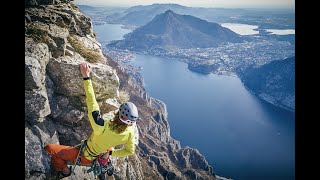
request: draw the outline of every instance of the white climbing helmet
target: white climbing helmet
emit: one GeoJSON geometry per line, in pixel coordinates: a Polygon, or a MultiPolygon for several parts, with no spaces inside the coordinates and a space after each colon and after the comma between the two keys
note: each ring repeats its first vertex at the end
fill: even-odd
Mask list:
{"type": "Polygon", "coordinates": [[[130,125],[136,122],[136,121],[139,117],[138,116],[138,111],[136,106],[131,102],[126,102],[122,104],[121,103],[119,110],[119,120],[126,124],[130,125]]]}

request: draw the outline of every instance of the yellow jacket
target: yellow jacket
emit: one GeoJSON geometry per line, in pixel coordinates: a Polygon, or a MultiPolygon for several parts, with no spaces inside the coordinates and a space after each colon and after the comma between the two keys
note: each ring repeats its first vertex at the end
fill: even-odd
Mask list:
{"type": "Polygon", "coordinates": [[[100,114],[99,106],[96,100],[93,88],[91,79],[86,79],[88,80],[84,80],[84,87],[86,95],[86,100],[88,111],[88,115],[90,123],[92,127],[93,131],[89,138],[88,137],[87,145],[84,149],[84,155],[86,159],[91,160],[95,159],[98,154],[105,152],[108,148],[120,145],[124,145],[124,148],[120,149],[116,149],[112,152],[112,156],[119,157],[123,157],[133,155],[135,151],[134,136],[134,130],[132,126],[128,126],[124,132],[118,134],[114,132],[109,129],[109,125],[110,121],[108,120],[103,120],[100,114]]]}

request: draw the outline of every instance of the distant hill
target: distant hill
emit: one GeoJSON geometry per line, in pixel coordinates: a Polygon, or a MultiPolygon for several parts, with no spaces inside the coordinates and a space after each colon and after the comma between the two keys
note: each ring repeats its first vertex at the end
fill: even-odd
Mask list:
{"type": "Polygon", "coordinates": [[[77,5],[81,10],[86,11],[93,11],[97,9],[96,7],[85,5],[77,5]]]}
{"type": "Polygon", "coordinates": [[[241,17],[251,12],[252,10],[243,9],[223,8],[209,8],[189,7],[171,3],[167,4],[159,4],[154,4],[141,6],[143,5],[135,6],[131,7],[124,11],[113,14],[106,17],[106,22],[113,24],[121,24],[139,27],[146,24],[152,20],[156,15],[166,12],[168,10],[172,10],[178,14],[191,15],[211,22],[215,22],[219,23],[226,22],[231,16],[233,20],[236,17],[241,17]]]}
{"type": "Polygon", "coordinates": [[[250,11],[243,9],[237,9],[227,8],[229,9],[221,8],[204,8],[190,7],[184,6],[177,4],[159,4],[155,4],[142,6],[143,5],[135,6],[131,7],[124,11],[112,14],[113,15],[106,16],[106,22],[113,24],[121,24],[139,27],[146,24],[152,20],[156,15],[166,12],[167,10],[171,10],[179,14],[190,15],[212,22],[218,22],[216,23],[224,22],[231,17],[239,17],[243,15],[248,13],[250,11]]]}
{"type": "Polygon", "coordinates": [[[152,21],[145,25],[141,27],[136,29],[132,32],[126,35],[124,40],[116,41],[108,45],[110,46],[118,48],[134,50],[136,51],[159,48],[160,49],[173,48],[197,48],[216,47],[222,43],[229,42],[242,42],[242,37],[228,29],[223,27],[216,23],[211,23],[207,21],[188,15],[181,15],[177,14],[170,10],[169,10],[164,13],[157,15],[152,21]]]}
{"type": "Polygon", "coordinates": [[[113,15],[119,12],[126,10],[126,8],[120,7],[106,7],[100,6],[96,7],[85,5],[77,5],[82,13],[86,14],[87,15],[92,19],[92,23],[95,25],[103,24],[106,23],[106,16],[113,14],[113,15]]]}
{"type": "Polygon", "coordinates": [[[261,98],[275,105],[291,110],[295,111],[295,57],[291,57],[283,60],[276,60],[257,68],[249,68],[243,72],[240,76],[241,80],[248,89],[261,98]]]}
{"type": "Polygon", "coordinates": [[[109,23],[121,24],[137,26],[141,26],[146,24],[152,20],[156,15],[163,13],[168,10],[170,9],[176,12],[181,14],[191,8],[184,6],[183,6],[176,4],[153,4],[151,5],[143,6],[141,5],[132,7],[123,12],[117,13],[111,15],[106,17],[106,21],[109,23]]]}
{"type": "Polygon", "coordinates": [[[249,8],[251,9],[235,8],[210,8],[190,7],[184,6],[177,4],[153,4],[151,5],[144,5],[134,6],[122,11],[118,11],[117,13],[111,14],[105,17],[105,22],[113,24],[121,24],[129,26],[138,27],[146,24],[152,20],[156,15],[163,13],[168,10],[171,10],[178,14],[190,15],[206,20],[210,22],[220,23],[239,23],[257,25],[261,28],[272,29],[290,29],[295,27],[295,14],[294,10],[290,9],[276,10],[278,9],[257,9],[249,8]]]}

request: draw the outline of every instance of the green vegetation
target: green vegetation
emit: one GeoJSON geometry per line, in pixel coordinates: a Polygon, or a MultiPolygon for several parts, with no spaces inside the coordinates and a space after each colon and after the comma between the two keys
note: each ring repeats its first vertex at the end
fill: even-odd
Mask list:
{"type": "Polygon", "coordinates": [[[27,28],[26,34],[30,36],[36,43],[43,43],[48,44],[49,42],[50,37],[49,36],[47,32],[36,27],[37,26],[31,25],[27,28]]]}
{"type": "Polygon", "coordinates": [[[81,41],[77,40],[75,36],[71,36],[71,35],[67,37],[68,42],[70,43],[77,53],[78,53],[83,57],[89,62],[92,63],[96,63],[100,62],[102,57],[101,56],[98,52],[95,51],[85,47],[81,41]]]}
{"type": "Polygon", "coordinates": [[[79,9],[75,4],[70,2],[70,4],[71,8],[78,11],[79,9]]]}

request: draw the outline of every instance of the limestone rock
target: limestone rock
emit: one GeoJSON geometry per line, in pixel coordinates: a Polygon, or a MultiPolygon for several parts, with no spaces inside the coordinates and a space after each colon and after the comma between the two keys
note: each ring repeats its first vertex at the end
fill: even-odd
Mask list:
{"type": "Polygon", "coordinates": [[[43,76],[41,76],[41,68],[39,63],[38,60],[32,57],[27,57],[29,56],[25,57],[25,89],[28,90],[37,89],[41,87],[42,85],[42,80],[43,76]]]}
{"type": "MultiPolygon", "coordinates": [[[[83,58],[77,57],[79,58],[74,58],[68,56],[59,58],[56,59],[52,58],[49,63],[47,70],[49,75],[55,86],[56,92],[67,96],[81,96],[85,95],[82,76],[79,69],[79,63],[85,62],[83,58]]],[[[94,89],[97,99],[104,99],[116,97],[118,96],[119,81],[118,77],[110,66],[104,65],[90,64],[92,71],[91,75],[94,89]]]]}
{"type": "Polygon", "coordinates": [[[46,173],[47,174],[50,170],[50,158],[46,153],[42,146],[39,138],[35,135],[33,133],[27,126],[25,129],[25,175],[26,179],[44,179],[46,173]]]}
{"type": "Polygon", "coordinates": [[[49,61],[49,56],[50,56],[48,47],[46,44],[40,43],[35,43],[32,39],[28,38],[26,38],[25,47],[25,89],[27,90],[43,88],[44,83],[45,79],[45,74],[46,66],[49,61]]]}
{"type": "Polygon", "coordinates": [[[48,144],[59,144],[59,139],[55,124],[48,118],[48,119],[32,127],[31,128],[33,132],[39,139],[41,143],[41,146],[44,147],[48,144]]]}
{"type": "Polygon", "coordinates": [[[51,112],[48,100],[47,94],[45,89],[44,89],[37,91],[38,90],[30,91],[25,91],[25,116],[27,117],[27,121],[31,123],[32,124],[34,124],[38,122],[42,122],[44,117],[48,116],[51,112]]]}

